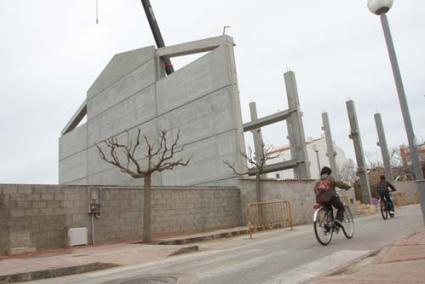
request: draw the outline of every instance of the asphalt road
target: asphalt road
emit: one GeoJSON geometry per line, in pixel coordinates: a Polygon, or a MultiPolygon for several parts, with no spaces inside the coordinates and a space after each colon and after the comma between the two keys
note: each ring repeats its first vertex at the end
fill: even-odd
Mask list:
{"type": "Polygon", "coordinates": [[[286,230],[277,230],[255,234],[254,239],[250,239],[246,236],[241,236],[236,238],[200,243],[200,252],[171,257],[161,261],[146,264],[121,267],[95,272],[59,278],[30,282],[34,283],[116,283],[135,284],[178,283],[303,283],[330,271],[340,268],[348,263],[365,256],[397,240],[424,229],[420,206],[408,206],[397,210],[395,218],[384,221],[379,214],[355,219],[356,229],[353,239],[347,240],[342,233],[335,235],[329,246],[323,247],[316,241],[313,230],[312,225],[296,227],[293,231],[286,230]]]}

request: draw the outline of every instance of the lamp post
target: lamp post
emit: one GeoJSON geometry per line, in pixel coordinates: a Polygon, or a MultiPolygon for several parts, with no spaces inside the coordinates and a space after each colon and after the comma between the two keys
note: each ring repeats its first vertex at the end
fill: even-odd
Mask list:
{"type": "Polygon", "coordinates": [[[386,14],[391,8],[393,4],[393,0],[368,0],[367,5],[370,11],[380,17],[386,42],[396,86],[402,114],[409,144],[410,155],[418,192],[420,196],[421,206],[424,222],[425,225],[425,181],[419,158],[415,141],[415,137],[413,129],[409,110],[400,71],[392,38],[386,14]]]}
{"type": "Polygon", "coordinates": [[[320,176],[321,168],[319,156],[319,151],[316,145],[314,143],[312,147],[312,148],[316,155],[317,164],[318,168],[319,178],[320,176]]]}

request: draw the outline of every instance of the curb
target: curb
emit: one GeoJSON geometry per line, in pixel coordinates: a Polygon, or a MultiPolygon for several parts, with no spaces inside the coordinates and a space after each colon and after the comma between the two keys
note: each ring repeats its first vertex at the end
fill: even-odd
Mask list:
{"type": "Polygon", "coordinates": [[[168,240],[159,241],[155,242],[154,243],[158,245],[179,245],[192,243],[210,240],[222,238],[228,238],[245,234],[249,234],[247,229],[243,229],[235,231],[219,233],[203,236],[200,236],[187,238],[168,240]]]}
{"type": "Polygon", "coordinates": [[[43,270],[12,274],[8,275],[0,275],[0,284],[6,283],[10,283],[28,281],[38,280],[43,279],[52,278],[76,274],[99,270],[110,268],[118,266],[119,265],[108,263],[101,263],[95,262],[97,263],[91,263],[82,265],[74,266],[52,269],[43,270]]]}
{"type": "Polygon", "coordinates": [[[197,246],[191,246],[187,247],[181,248],[170,254],[166,257],[174,256],[178,255],[185,254],[197,251],[199,251],[199,247],[197,246]]]}
{"type": "Polygon", "coordinates": [[[374,257],[378,255],[381,251],[383,249],[376,249],[378,250],[373,250],[367,253],[344,264],[339,267],[323,273],[316,277],[314,278],[319,279],[325,277],[334,276],[342,274],[346,271],[352,266],[361,262],[370,257],[374,257]]]}

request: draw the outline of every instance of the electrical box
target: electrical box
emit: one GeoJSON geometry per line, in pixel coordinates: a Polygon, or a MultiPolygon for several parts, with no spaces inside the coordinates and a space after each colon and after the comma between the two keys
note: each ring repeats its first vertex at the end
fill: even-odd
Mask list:
{"type": "Polygon", "coordinates": [[[100,203],[90,203],[90,212],[88,213],[93,214],[100,214],[100,203]]]}
{"type": "Polygon", "coordinates": [[[86,227],[82,227],[78,228],[69,228],[68,231],[68,235],[69,245],[70,247],[84,245],[88,245],[88,232],[86,227]]]}

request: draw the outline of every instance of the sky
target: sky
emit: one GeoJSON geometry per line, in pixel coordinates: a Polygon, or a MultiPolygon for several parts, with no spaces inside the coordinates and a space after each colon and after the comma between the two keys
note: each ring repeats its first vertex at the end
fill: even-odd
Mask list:
{"type": "MultiPolygon", "coordinates": [[[[223,26],[231,26],[226,32],[234,39],[243,121],[249,121],[249,102],[256,101],[259,117],[287,108],[283,76],[284,72],[291,70],[296,73],[306,136],[316,138],[321,136],[321,112],[329,112],[333,136],[337,145],[343,148],[347,156],[354,159],[353,143],[348,137],[349,125],[345,103],[349,98],[355,101],[364,150],[375,159],[379,159],[379,149],[376,145],[377,137],[373,114],[381,112],[390,148],[407,143],[402,117],[379,18],[369,12],[364,1],[323,0],[319,1],[277,0],[220,0],[210,1],[188,0],[151,0],[152,5],[166,44],[170,45],[222,34],[223,26]]],[[[83,101],[90,86],[114,54],[155,44],[139,0],[99,0],[99,24],[96,24],[96,0],[0,0],[0,183],[58,183],[58,141],[60,132],[83,101]]],[[[418,141],[425,140],[425,16],[425,0],[396,1],[388,15],[404,82],[414,128],[418,141]]],[[[279,146],[287,143],[286,126],[282,123],[262,129],[265,143],[279,146]]]]}

